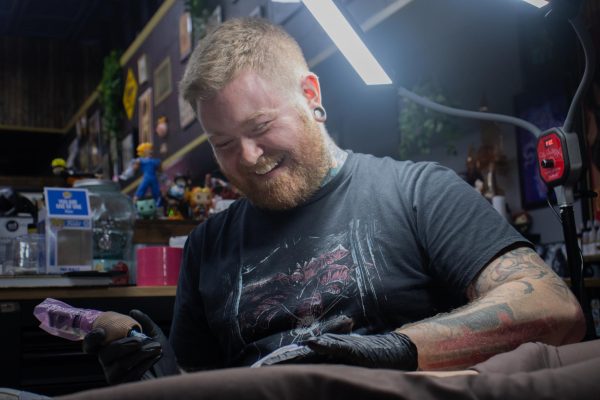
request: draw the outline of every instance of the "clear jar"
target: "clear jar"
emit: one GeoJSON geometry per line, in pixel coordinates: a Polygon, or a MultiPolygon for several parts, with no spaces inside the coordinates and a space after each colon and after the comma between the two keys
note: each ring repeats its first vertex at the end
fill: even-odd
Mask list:
{"type": "Polygon", "coordinates": [[[135,215],[135,209],[131,199],[120,191],[118,184],[109,180],[89,179],[75,181],[74,187],[87,189],[89,193],[90,204],[93,215],[92,225],[93,233],[93,260],[106,259],[125,261],[128,265],[132,258],[132,243],[135,215]]]}

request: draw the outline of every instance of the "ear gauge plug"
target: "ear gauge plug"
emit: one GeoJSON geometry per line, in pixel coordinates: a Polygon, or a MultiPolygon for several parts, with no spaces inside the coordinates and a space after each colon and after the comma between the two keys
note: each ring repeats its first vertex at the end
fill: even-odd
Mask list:
{"type": "Polygon", "coordinates": [[[325,109],[321,106],[318,106],[313,109],[313,113],[315,117],[316,120],[320,122],[324,122],[326,120],[327,116],[325,109]]]}

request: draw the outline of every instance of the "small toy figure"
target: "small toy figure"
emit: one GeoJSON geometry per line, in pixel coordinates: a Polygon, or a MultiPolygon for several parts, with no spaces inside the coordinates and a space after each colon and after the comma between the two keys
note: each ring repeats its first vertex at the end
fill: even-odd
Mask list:
{"type": "Polygon", "coordinates": [[[190,195],[188,184],[189,178],[182,174],[177,174],[172,185],[168,189],[166,197],[167,205],[167,212],[166,212],[168,219],[184,219],[184,217],[189,215],[188,199],[190,195]]]}
{"type": "Polygon", "coordinates": [[[156,216],[156,203],[154,198],[148,198],[144,199],[138,199],[135,203],[136,208],[138,215],[141,219],[154,219],[156,216]]]}
{"type": "Polygon", "coordinates": [[[184,219],[184,215],[181,211],[181,207],[184,202],[184,192],[182,188],[175,184],[173,184],[168,190],[166,196],[166,214],[168,219],[180,220],[184,219]]]}
{"type": "Polygon", "coordinates": [[[209,215],[210,210],[212,203],[212,192],[210,188],[206,187],[195,187],[191,190],[190,197],[190,202],[191,216],[196,220],[202,221],[206,219],[209,215]]]}
{"type": "Polygon", "coordinates": [[[137,170],[141,169],[143,174],[142,181],[138,187],[133,198],[134,203],[139,199],[145,196],[148,188],[150,188],[157,207],[162,206],[162,201],[158,178],[158,174],[161,170],[161,163],[160,159],[152,158],[153,145],[147,142],[143,142],[137,148],[138,158],[134,159],[125,172],[119,178],[125,180],[132,177],[137,170]]]}
{"type": "Polygon", "coordinates": [[[68,167],[66,161],[62,158],[54,158],[51,163],[52,172],[54,176],[59,176],[65,179],[66,184],[71,187],[77,180],[89,178],[97,178],[96,175],[88,173],[83,173],[75,172],[72,168],[68,167]]]}
{"type": "Polygon", "coordinates": [[[159,154],[166,154],[168,151],[166,139],[168,132],[168,120],[166,116],[160,116],[157,120],[155,129],[156,135],[160,138],[161,142],[159,149],[159,154]]]}

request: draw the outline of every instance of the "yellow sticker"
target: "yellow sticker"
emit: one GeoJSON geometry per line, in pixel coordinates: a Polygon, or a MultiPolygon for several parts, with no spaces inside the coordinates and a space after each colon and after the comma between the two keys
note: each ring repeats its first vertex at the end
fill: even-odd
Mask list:
{"type": "Polygon", "coordinates": [[[133,70],[129,67],[127,74],[123,96],[123,103],[128,119],[131,120],[133,116],[134,111],[137,97],[138,85],[134,75],[133,70]]]}

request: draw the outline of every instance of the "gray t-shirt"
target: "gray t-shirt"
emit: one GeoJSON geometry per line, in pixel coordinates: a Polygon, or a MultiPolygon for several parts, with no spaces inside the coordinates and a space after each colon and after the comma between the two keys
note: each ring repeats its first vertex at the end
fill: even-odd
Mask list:
{"type": "Polygon", "coordinates": [[[519,242],[529,245],[489,204],[486,200],[452,171],[434,163],[399,162],[393,159],[350,153],[341,171],[305,204],[292,210],[275,212],[256,209],[245,199],[236,202],[227,210],[214,216],[193,231],[186,245],[177,294],[170,339],[181,367],[197,369],[250,364],[279,347],[327,332],[352,332],[363,334],[386,332],[408,323],[450,310],[466,303],[466,288],[479,271],[496,255],[508,246],[519,242]]]}

